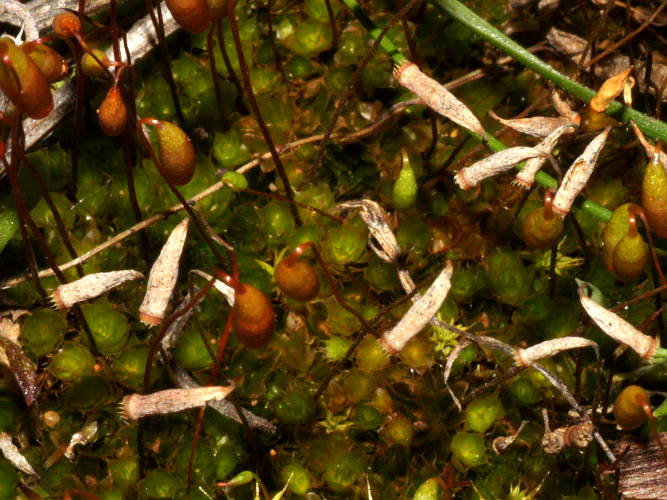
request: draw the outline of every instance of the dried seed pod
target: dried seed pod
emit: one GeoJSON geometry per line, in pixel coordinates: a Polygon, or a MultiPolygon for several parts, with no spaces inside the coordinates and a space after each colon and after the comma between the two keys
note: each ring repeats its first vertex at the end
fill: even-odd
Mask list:
{"type": "Polygon", "coordinates": [[[585,187],[596,165],[598,157],[606,141],[610,128],[608,126],[603,132],[598,135],[588,144],[583,152],[572,164],[566,173],[563,180],[556,193],[553,203],[553,210],[559,216],[564,217],[569,213],[576,198],[585,187]]]}
{"type": "Polygon", "coordinates": [[[451,287],[451,279],[453,272],[453,266],[451,261],[448,261],[446,266],[439,274],[424,295],[418,298],[410,309],[392,329],[385,332],[380,339],[380,342],[388,352],[393,353],[401,351],[407,342],[421,331],[437,312],[445,299],[451,287]]]}
{"type": "Polygon", "coordinates": [[[529,366],[536,361],[545,358],[552,357],[559,353],[567,350],[588,347],[592,347],[595,351],[596,355],[599,359],[599,351],[597,343],[591,340],[580,337],[570,336],[544,341],[534,346],[523,349],[516,349],[514,356],[515,364],[519,366],[529,366]]]}
{"type": "Polygon", "coordinates": [[[179,262],[187,236],[189,219],[185,218],[174,228],[153,265],[150,272],[147,285],[147,290],[139,310],[139,319],[144,323],[150,326],[154,326],[160,324],[164,316],[175,286],[178,275],[179,262]]]}
{"type": "Polygon", "coordinates": [[[470,109],[438,82],[424,74],[414,63],[407,61],[394,69],[394,76],[398,83],[417,95],[428,107],[459,125],[485,138],[487,135],[480,122],[470,109]]]}
{"type": "Polygon", "coordinates": [[[50,47],[40,43],[30,42],[26,42],[20,46],[24,53],[28,55],[33,60],[44,76],[49,84],[60,81],[66,77],[68,72],[68,66],[64,58],[60,54],[50,47]]]}
{"type": "Polygon", "coordinates": [[[52,22],[52,29],[57,35],[69,38],[76,35],[80,35],[82,32],[82,26],[78,16],[71,12],[66,11],[55,16],[52,22]]]}
{"type": "Polygon", "coordinates": [[[642,387],[635,385],[629,385],[615,399],[613,410],[616,421],[620,428],[624,430],[633,430],[643,425],[647,418],[646,410],[650,411],[648,404],[648,394],[642,387]]]}
{"type": "MultiPolygon", "coordinates": [[[[537,173],[548,159],[546,156],[542,156],[528,159],[523,167],[516,176],[513,182],[520,187],[527,189],[531,188],[535,181],[535,177],[537,173]]],[[[571,124],[559,127],[549,134],[545,139],[535,146],[535,149],[547,155],[552,153],[559,140],[564,134],[573,132],[577,126],[571,124]]]]}
{"type": "Polygon", "coordinates": [[[474,187],[483,180],[499,174],[508,170],[518,163],[530,158],[540,157],[544,157],[545,154],[531,147],[520,146],[506,149],[494,154],[456,172],[454,179],[458,186],[462,189],[470,189],[474,187]]]}
{"type": "Polygon", "coordinates": [[[127,124],[128,112],[119,85],[112,85],[97,111],[100,127],[105,135],[110,136],[118,136],[122,134],[125,129],[127,124]]]}
{"type": "Polygon", "coordinates": [[[521,235],[524,242],[530,247],[534,249],[545,249],[553,247],[561,237],[564,227],[562,219],[554,215],[552,209],[552,192],[549,189],[545,194],[545,206],[534,209],[526,216],[522,224],[521,231],[521,235]]]}
{"type": "Polygon", "coordinates": [[[46,117],[52,110],[54,105],[50,87],[45,77],[31,58],[15,45],[11,38],[0,38],[0,88],[20,111],[26,113],[30,118],[39,119],[46,117]]]}
{"type": "Polygon", "coordinates": [[[551,102],[554,108],[560,116],[567,118],[571,122],[575,124],[578,127],[580,123],[581,119],[580,115],[575,111],[571,107],[567,100],[563,99],[558,91],[554,88],[550,94],[551,102]]]}
{"type": "Polygon", "coordinates": [[[489,115],[504,125],[523,134],[529,135],[535,137],[546,138],[562,127],[568,128],[577,126],[568,118],[563,116],[555,117],[547,117],[539,116],[526,118],[510,119],[504,119],[495,114],[493,111],[489,111],[489,115]]]}
{"type": "Polygon", "coordinates": [[[587,447],[593,441],[593,424],[589,421],[583,421],[583,422],[564,428],[564,433],[563,437],[566,446],[571,447],[580,448],[582,449],[587,447]]]}
{"type": "Polygon", "coordinates": [[[565,444],[564,433],[565,435],[565,428],[559,428],[552,431],[546,431],[543,436],[541,442],[541,446],[544,452],[548,454],[558,454],[564,448],[565,444]]]}
{"type": "Polygon", "coordinates": [[[225,399],[234,389],[234,385],[228,386],[211,386],[183,389],[169,389],[146,395],[136,394],[127,395],[122,400],[120,406],[120,413],[122,418],[129,421],[133,421],[146,416],[175,413],[185,410],[204,406],[210,402],[225,399]]]}
{"type": "Polygon", "coordinates": [[[211,16],[207,0],[166,0],[166,4],[177,23],[187,31],[193,33],[199,33],[207,28],[211,20],[211,16]]]}
{"type": "Polygon", "coordinates": [[[618,342],[627,345],[640,355],[644,360],[650,360],[659,346],[659,339],[651,337],[642,333],[629,323],[619,316],[596,303],[596,302],[586,295],[582,287],[579,293],[582,306],[586,312],[600,329],[609,336],[618,342]]]}
{"type": "MultiPolygon", "coordinates": [[[[665,169],[666,163],[658,162],[655,159],[647,165],[642,184],[642,208],[643,208],[652,230],[661,238],[667,237],[667,173],[665,169]]],[[[661,156],[657,153],[656,158],[661,156]]]]}
{"type": "Polygon", "coordinates": [[[607,79],[601,86],[597,93],[591,100],[589,104],[591,109],[596,112],[604,112],[615,98],[622,93],[629,76],[633,68],[631,65],[629,68],[607,79]]]}
{"type": "Polygon", "coordinates": [[[143,278],[143,274],[134,270],[122,270],[116,271],[96,273],[85,276],[78,280],[57,286],[52,295],[52,299],[57,308],[62,309],[68,309],[78,303],[98,297],[112,289],[128,281],[136,279],[143,278]]]}
{"type": "Polygon", "coordinates": [[[320,289],[320,285],[318,277],[311,264],[300,258],[306,247],[300,245],[278,264],[275,269],[275,280],[281,290],[290,298],[301,301],[309,301],[316,297],[320,289]]]}
{"type": "Polygon", "coordinates": [[[241,342],[249,348],[261,348],[268,344],[272,337],[275,329],[275,312],[273,306],[264,293],[251,285],[239,282],[235,287],[235,302],[231,312],[234,329],[241,342]]]}
{"type": "Polygon", "coordinates": [[[171,123],[156,120],[155,124],[158,138],[159,152],[160,161],[163,175],[171,182],[176,185],[185,185],[193,178],[196,161],[195,151],[189,138],[179,127],[171,123]]]}

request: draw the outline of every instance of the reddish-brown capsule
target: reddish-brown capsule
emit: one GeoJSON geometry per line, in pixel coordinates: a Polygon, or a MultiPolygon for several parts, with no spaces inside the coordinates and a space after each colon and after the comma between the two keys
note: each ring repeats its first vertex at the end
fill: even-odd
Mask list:
{"type": "Polygon", "coordinates": [[[128,112],[120,89],[117,85],[113,85],[110,89],[97,111],[99,124],[104,134],[110,136],[118,136],[122,134],[127,124],[128,112]]]}
{"type": "Polygon", "coordinates": [[[34,61],[29,57],[8,38],[0,38],[0,58],[2,62],[0,66],[0,87],[7,96],[19,110],[26,113],[30,118],[39,119],[46,117],[53,110],[53,100],[48,82],[34,61]]]}
{"type": "Polygon", "coordinates": [[[156,121],[156,126],[158,139],[160,162],[163,170],[162,173],[169,181],[176,185],[185,185],[191,180],[194,174],[196,159],[195,151],[189,138],[179,127],[171,123],[162,121],[156,121]]]}
{"type": "Polygon", "coordinates": [[[33,60],[44,76],[48,83],[54,83],[66,78],[68,71],[68,66],[64,58],[57,52],[53,49],[43,44],[31,42],[27,42],[20,46],[24,53],[28,55],[33,60]]]}
{"type": "Polygon", "coordinates": [[[251,348],[260,348],[268,344],[272,337],[275,329],[275,312],[272,304],[263,292],[248,284],[240,283],[235,286],[235,303],[231,310],[232,319],[235,331],[242,343],[251,348]]]}
{"type": "Polygon", "coordinates": [[[210,23],[211,16],[207,0],[166,0],[166,4],[170,11],[176,22],[187,31],[194,33],[198,33],[206,29],[210,23]]]}
{"type": "Polygon", "coordinates": [[[311,264],[299,258],[304,249],[300,245],[276,266],[274,275],[276,282],[283,293],[293,299],[301,301],[309,301],[316,297],[319,291],[320,285],[318,277],[311,264]]]}
{"type": "Polygon", "coordinates": [[[64,12],[54,17],[52,24],[53,31],[58,35],[68,38],[82,33],[82,26],[78,16],[71,12],[64,12]]]}

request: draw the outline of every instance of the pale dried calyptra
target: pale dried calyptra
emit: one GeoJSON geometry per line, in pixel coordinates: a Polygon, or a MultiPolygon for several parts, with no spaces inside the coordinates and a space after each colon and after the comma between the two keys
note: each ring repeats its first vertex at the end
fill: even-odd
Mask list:
{"type": "Polygon", "coordinates": [[[408,341],[418,334],[429,322],[438,311],[446,297],[451,287],[451,279],[453,272],[453,265],[449,260],[446,267],[441,271],[427,291],[420,298],[415,301],[413,305],[395,326],[390,330],[386,331],[380,339],[380,343],[386,348],[388,352],[393,353],[401,351],[408,341]]]}
{"type": "Polygon", "coordinates": [[[399,84],[405,87],[419,97],[425,105],[457,124],[485,138],[487,135],[480,122],[470,109],[438,82],[424,74],[413,62],[407,61],[394,69],[394,76],[399,84]]]}
{"type": "Polygon", "coordinates": [[[554,197],[552,208],[554,213],[564,218],[569,213],[576,198],[585,187],[594,170],[600,153],[605,144],[609,132],[612,127],[607,127],[590,142],[580,156],[575,160],[566,173],[564,178],[554,197]]]}
{"type": "Polygon", "coordinates": [[[523,146],[519,146],[506,149],[498,152],[456,172],[454,176],[454,180],[460,188],[465,190],[473,188],[482,181],[493,176],[497,175],[510,169],[515,165],[529,158],[546,157],[545,153],[540,151],[535,148],[523,146]]]}
{"type": "Polygon", "coordinates": [[[564,126],[577,126],[568,118],[563,116],[553,117],[538,116],[534,117],[511,119],[505,119],[496,115],[492,110],[488,113],[495,119],[504,125],[517,131],[524,134],[536,137],[544,138],[550,135],[556,130],[564,126]]]}
{"type": "Polygon", "coordinates": [[[0,432],[0,450],[5,458],[15,467],[19,470],[29,475],[38,476],[32,466],[20,452],[17,447],[13,442],[9,434],[5,432],[0,432]]]}
{"type": "Polygon", "coordinates": [[[597,359],[599,356],[599,349],[596,342],[580,337],[569,336],[560,338],[548,340],[524,349],[516,349],[514,356],[515,364],[519,366],[529,366],[536,361],[549,357],[554,356],[559,353],[567,350],[588,347],[592,347],[595,351],[597,359]]]}
{"type": "Polygon", "coordinates": [[[659,339],[645,335],[625,320],[613,312],[606,309],[598,304],[592,299],[586,295],[582,287],[579,292],[581,304],[584,309],[589,316],[600,329],[609,336],[618,342],[627,345],[636,352],[645,360],[650,360],[653,356],[659,346],[659,339]]]}
{"type": "Polygon", "coordinates": [[[80,445],[85,445],[92,441],[97,433],[98,427],[97,421],[93,421],[88,424],[80,431],[72,435],[70,442],[64,454],[67,459],[72,459],[74,455],[74,450],[75,446],[80,445]]]}
{"type": "MultiPolygon", "coordinates": [[[[547,160],[547,156],[532,158],[526,161],[525,165],[515,177],[513,181],[515,184],[525,189],[530,189],[534,183],[536,174],[542,167],[547,160]]],[[[572,132],[576,129],[574,125],[564,125],[557,128],[546,137],[545,139],[535,146],[535,149],[545,154],[551,154],[553,150],[556,146],[560,138],[566,133],[572,132]]]]}
{"type": "Polygon", "coordinates": [[[131,421],[147,416],[162,414],[169,414],[203,406],[212,401],[225,399],[234,389],[234,385],[228,386],[209,386],[187,389],[169,389],[146,395],[132,394],[124,397],[120,405],[121,418],[131,421]]]}
{"type": "Polygon", "coordinates": [[[120,271],[103,272],[91,274],[75,281],[57,286],[52,295],[52,299],[56,307],[60,309],[68,309],[78,303],[98,297],[112,289],[128,281],[136,279],[143,278],[143,274],[135,270],[118,270],[120,271]]]}
{"type": "Polygon", "coordinates": [[[139,309],[139,320],[150,326],[159,325],[164,317],[178,277],[179,263],[187,235],[189,219],[185,218],[173,229],[151,269],[148,280],[146,293],[139,309]]]}
{"type": "Polygon", "coordinates": [[[360,209],[359,213],[362,219],[369,229],[369,245],[379,258],[390,263],[394,263],[402,253],[402,249],[398,243],[396,237],[389,226],[387,213],[377,202],[367,199],[361,199],[342,203],[337,206],[342,209],[360,209]],[[374,243],[373,239],[381,246],[379,247],[374,243]]]}

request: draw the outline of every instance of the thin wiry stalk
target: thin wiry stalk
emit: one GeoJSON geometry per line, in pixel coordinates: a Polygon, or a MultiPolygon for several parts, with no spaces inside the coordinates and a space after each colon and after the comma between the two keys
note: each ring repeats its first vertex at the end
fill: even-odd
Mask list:
{"type": "Polygon", "coordinates": [[[222,90],[220,86],[220,79],[217,73],[217,70],[214,53],[214,41],[213,39],[215,26],[212,22],[207,31],[207,47],[209,63],[209,70],[213,85],[216,102],[218,108],[218,112],[221,123],[223,129],[228,129],[230,125],[228,117],[223,103],[222,90]]]}

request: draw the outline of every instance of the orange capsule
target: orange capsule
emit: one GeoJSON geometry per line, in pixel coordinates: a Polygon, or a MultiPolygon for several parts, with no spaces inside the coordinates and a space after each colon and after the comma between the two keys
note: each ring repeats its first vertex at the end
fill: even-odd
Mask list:
{"type": "Polygon", "coordinates": [[[319,291],[320,285],[318,277],[311,264],[299,258],[308,246],[300,245],[277,265],[275,271],[274,276],[277,284],[281,291],[290,298],[301,301],[309,301],[316,297],[319,291]]]}
{"type": "Polygon", "coordinates": [[[97,111],[99,124],[104,134],[108,136],[118,136],[122,134],[126,126],[128,114],[126,105],[119,87],[113,84],[97,111]]]}
{"type": "Polygon", "coordinates": [[[53,31],[58,35],[68,38],[82,33],[82,26],[78,16],[71,12],[64,12],[54,17],[52,24],[53,31]]]}
{"type": "Polygon", "coordinates": [[[166,4],[177,23],[187,31],[194,33],[198,33],[206,29],[210,23],[211,17],[209,6],[207,0],[166,0],[166,4]]]}
{"type": "Polygon", "coordinates": [[[618,425],[624,430],[633,430],[639,427],[646,421],[647,417],[646,411],[649,409],[648,402],[648,395],[642,387],[635,385],[630,385],[623,390],[616,398],[613,411],[618,425]]]}
{"type": "Polygon", "coordinates": [[[235,288],[235,302],[231,312],[234,329],[241,342],[249,348],[260,348],[266,346],[271,339],[275,330],[275,312],[273,306],[264,293],[249,284],[239,283],[235,288]]]}
{"type": "Polygon", "coordinates": [[[30,118],[39,119],[46,117],[52,110],[54,105],[50,87],[45,77],[33,60],[17,47],[10,38],[0,38],[0,58],[2,62],[0,66],[0,87],[20,112],[25,112],[30,118]]]}
{"type": "Polygon", "coordinates": [[[172,183],[176,185],[185,185],[193,178],[196,161],[195,151],[189,138],[178,126],[168,122],[156,121],[160,161],[163,171],[163,175],[172,183]]]}
{"type": "Polygon", "coordinates": [[[64,58],[57,52],[53,49],[45,45],[39,43],[27,42],[20,46],[24,53],[28,55],[36,64],[46,79],[48,83],[54,83],[66,78],[68,71],[68,66],[64,58]]]}

